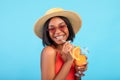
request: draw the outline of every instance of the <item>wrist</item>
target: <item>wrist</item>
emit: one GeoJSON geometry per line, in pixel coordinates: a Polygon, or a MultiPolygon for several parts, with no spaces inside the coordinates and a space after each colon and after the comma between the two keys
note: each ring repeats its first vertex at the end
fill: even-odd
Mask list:
{"type": "Polygon", "coordinates": [[[66,63],[73,64],[74,59],[70,59],[72,60],[67,60],[66,63]]]}

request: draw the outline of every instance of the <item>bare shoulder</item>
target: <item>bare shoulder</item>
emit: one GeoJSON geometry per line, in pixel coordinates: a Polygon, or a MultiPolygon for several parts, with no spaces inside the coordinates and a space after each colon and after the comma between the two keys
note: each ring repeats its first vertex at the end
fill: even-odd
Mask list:
{"type": "Polygon", "coordinates": [[[46,46],[42,51],[41,55],[43,55],[40,57],[46,56],[44,57],[50,56],[48,57],[53,56],[53,58],[56,54],[56,51],[53,47],[49,46],[46,46]]]}

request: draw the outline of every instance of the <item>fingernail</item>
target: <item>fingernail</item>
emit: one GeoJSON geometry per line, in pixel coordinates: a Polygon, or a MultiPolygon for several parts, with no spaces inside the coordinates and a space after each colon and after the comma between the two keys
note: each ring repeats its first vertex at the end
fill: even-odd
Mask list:
{"type": "Polygon", "coordinates": [[[78,70],[78,74],[81,74],[80,70],[79,72],[78,70]]]}
{"type": "Polygon", "coordinates": [[[81,67],[78,67],[78,69],[81,69],[81,67]]]}
{"type": "Polygon", "coordinates": [[[75,73],[75,76],[79,77],[79,74],[77,73],[75,73]]]}
{"type": "Polygon", "coordinates": [[[77,68],[80,69],[80,67],[77,68]]]}

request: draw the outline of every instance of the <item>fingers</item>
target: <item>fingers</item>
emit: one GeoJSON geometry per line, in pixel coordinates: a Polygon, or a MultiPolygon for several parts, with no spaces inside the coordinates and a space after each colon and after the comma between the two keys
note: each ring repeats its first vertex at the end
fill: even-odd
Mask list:
{"type": "Polygon", "coordinates": [[[87,68],[85,67],[78,67],[77,66],[76,71],[80,71],[84,72],[87,68]]]}
{"type": "Polygon", "coordinates": [[[88,62],[85,62],[85,64],[84,62],[82,66],[87,66],[88,62]]]}
{"type": "Polygon", "coordinates": [[[64,43],[62,51],[63,51],[66,55],[69,51],[70,53],[73,48],[73,45],[69,43],[71,42],[65,42],[65,45],[64,43]]]}
{"type": "Polygon", "coordinates": [[[83,72],[87,70],[87,66],[83,67],[78,67],[78,71],[79,71],[83,72]]]}
{"type": "Polygon", "coordinates": [[[79,66],[81,67],[76,66],[75,68],[77,72],[76,71],[75,76],[79,77],[78,78],[82,76],[86,76],[85,75],[83,72],[87,70],[87,65],[85,66],[79,66]]]}
{"type": "Polygon", "coordinates": [[[63,45],[63,47],[61,51],[61,57],[62,55],[63,59],[66,59],[63,61],[67,62],[65,61],[74,61],[74,59],[71,53],[73,48],[73,46],[74,45],[70,44],[70,42],[65,42],[63,45]]]}
{"type": "Polygon", "coordinates": [[[86,64],[82,66],[77,66],[75,67],[76,71],[80,71],[83,72],[87,70],[87,64],[86,64]]]}
{"type": "Polygon", "coordinates": [[[75,73],[75,76],[78,77],[84,76],[86,75],[82,72],[79,71],[75,73]]]}

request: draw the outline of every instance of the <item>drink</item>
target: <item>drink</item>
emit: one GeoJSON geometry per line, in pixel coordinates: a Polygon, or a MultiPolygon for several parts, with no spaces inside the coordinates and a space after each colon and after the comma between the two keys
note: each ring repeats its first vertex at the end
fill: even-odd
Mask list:
{"type": "MultiPolygon", "coordinates": [[[[86,56],[81,52],[83,51],[81,51],[79,46],[75,47],[74,47],[72,51],[72,55],[75,60],[76,61],[74,61],[76,66],[79,67],[83,66],[87,64],[87,60],[86,56]]],[[[82,72],[81,70],[77,72],[76,71],[75,76],[79,77],[80,76],[84,76],[83,70],[82,72]]],[[[84,50],[83,48],[82,50],[84,50]]]]}
{"type": "Polygon", "coordinates": [[[87,59],[85,55],[83,54],[82,53],[79,46],[75,47],[72,51],[72,55],[75,60],[75,64],[80,67],[81,66],[85,64],[87,64],[87,59]]]}

